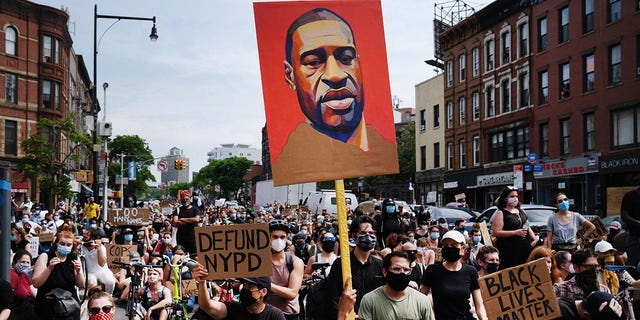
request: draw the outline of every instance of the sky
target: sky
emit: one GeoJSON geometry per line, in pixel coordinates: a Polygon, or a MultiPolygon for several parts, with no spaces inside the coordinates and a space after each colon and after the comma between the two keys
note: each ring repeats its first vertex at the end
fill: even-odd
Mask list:
{"type": "MultiPolygon", "coordinates": [[[[156,16],[156,25],[159,38],[156,42],[149,41],[152,21],[97,19],[98,50],[97,70],[98,98],[103,109],[99,116],[102,120],[105,108],[107,121],[112,122],[114,135],[138,135],[148,143],[154,157],[167,156],[171,147],[179,147],[190,162],[190,173],[207,165],[207,153],[222,144],[246,144],[261,149],[261,129],[265,124],[265,119],[252,0],[197,0],[176,2],[147,0],[110,0],[97,2],[99,15],[150,17],[156,16]],[[105,82],[109,84],[106,92],[102,89],[105,82]]],[[[397,97],[401,108],[414,107],[415,85],[436,75],[434,68],[425,64],[425,60],[433,58],[433,0],[382,0],[382,6],[391,95],[397,97]]],[[[65,8],[70,14],[69,27],[75,53],[82,55],[93,79],[93,25],[94,1],[76,0],[37,0],[33,2],[57,8],[65,8]]],[[[490,0],[465,1],[470,7],[479,8],[490,0]]],[[[159,182],[160,172],[153,166],[151,170],[159,182]]],[[[438,2],[438,7],[453,2],[448,0],[438,2]]]]}

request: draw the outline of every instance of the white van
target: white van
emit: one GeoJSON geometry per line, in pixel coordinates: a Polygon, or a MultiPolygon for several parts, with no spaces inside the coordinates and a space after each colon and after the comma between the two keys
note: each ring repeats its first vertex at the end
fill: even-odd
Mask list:
{"type": "MultiPolygon", "coordinates": [[[[334,216],[337,216],[336,195],[335,190],[324,190],[311,192],[305,201],[307,206],[312,214],[321,214],[326,208],[326,211],[334,216]]],[[[345,200],[346,206],[352,210],[356,209],[358,205],[358,202],[356,197],[353,193],[345,192],[345,200]]]]}

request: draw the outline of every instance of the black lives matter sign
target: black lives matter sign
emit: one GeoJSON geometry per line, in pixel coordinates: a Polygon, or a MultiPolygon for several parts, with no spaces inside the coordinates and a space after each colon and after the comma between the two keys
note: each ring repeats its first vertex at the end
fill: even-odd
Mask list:
{"type": "Polygon", "coordinates": [[[272,268],[269,231],[268,224],[247,224],[216,226],[196,227],[195,231],[197,254],[199,261],[209,272],[208,279],[212,280],[228,278],[253,277],[271,276],[272,268]]]}
{"type": "Polygon", "coordinates": [[[480,278],[479,282],[483,300],[489,319],[504,320],[543,319],[554,319],[562,315],[560,311],[554,292],[546,261],[542,258],[522,265],[503,270],[480,278]]]}

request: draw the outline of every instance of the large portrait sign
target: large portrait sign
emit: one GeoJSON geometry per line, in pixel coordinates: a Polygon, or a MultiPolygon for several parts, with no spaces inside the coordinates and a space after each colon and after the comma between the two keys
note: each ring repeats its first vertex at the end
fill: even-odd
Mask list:
{"type": "Polygon", "coordinates": [[[379,0],[334,1],[299,1],[254,3],[254,9],[269,143],[274,185],[281,185],[398,173],[398,163],[388,73],[381,5],[379,0]]]}

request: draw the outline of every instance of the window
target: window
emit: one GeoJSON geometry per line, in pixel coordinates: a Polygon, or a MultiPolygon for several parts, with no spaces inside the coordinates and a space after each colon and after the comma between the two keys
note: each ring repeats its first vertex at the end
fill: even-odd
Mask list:
{"type": "Polygon", "coordinates": [[[519,48],[519,57],[523,57],[529,54],[529,45],[528,34],[529,32],[528,27],[528,23],[523,23],[518,26],[519,48]]]}
{"type": "Polygon", "coordinates": [[[595,113],[588,113],[584,115],[584,133],[585,131],[584,140],[584,151],[586,152],[595,151],[595,113]]]}
{"type": "Polygon", "coordinates": [[[548,72],[546,69],[545,71],[541,71],[539,74],[539,104],[544,104],[548,103],[549,99],[548,84],[548,72]]]}
{"type": "Polygon", "coordinates": [[[474,166],[476,166],[480,165],[480,137],[478,136],[474,136],[473,139],[473,162],[474,166]]]}
{"type": "Polygon", "coordinates": [[[476,91],[472,93],[473,113],[473,119],[474,121],[479,120],[480,116],[480,93],[476,91]]]}
{"type": "Polygon", "coordinates": [[[50,36],[43,36],[43,61],[49,63],[53,63],[60,64],[60,41],[57,39],[50,36]]]}
{"type": "Polygon", "coordinates": [[[620,43],[609,47],[609,85],[617,84],[621,82],[621,48],[620,43]]]}
{"type": "Polygon", "coordinates": [[[529,77],[528,72],[524,72],[519,75],[518,83],[519,95],[519,107],[522,108],[529,106],[529,77]]]}
{"type": "Polygon", "coordinates": [[[486,67],[486,71],[490,71],[494,69],[494,41],[495,40],[491,39],[486,41],[485,45],[486,51],[486,64],[485,62],[486,67]]]}
{"type": "Polygon", "coordinates": [[[548,124],[544,123],[539,125],[539,136],[540,140],[539,142],[540,148],[539,152],[541,157],[548,157],[549,155],[549,139],[548,124]]]}
{"type": "Polygon", "coordinates": [[[466,143],[464,139],[461,139],[459,143],[459,154],[460,168],[466,168],[466,143]]]}
{"type": "Polygon", "coordinates": [[[459,100],[459,125],[463,125],[465,124],[466,116],[466,101],[465,97],[460,97],[459,100]]]}
{"type": "Polygon", "coordinates": [[[426,110],[422,109],[424,110],[420,110],[420,131],[425,131],[426,129],[426,110]]]}
{"type": "Polygon", "coordinates": [[[420,146],[420,170],[424,171],[425,169],[426,171],[426,146],[420,146]]]}
{"type": "Polygon", "coordinates": [[[433,108],[433,124],[434,128],[438,128],[440,125],[439,109],[439,105],[434,105],[433,108]]]}
{"type": "Polygon", "coordinates": [[[476,47],[477,48],[473,48],[472,53],[472,73],[474,77],[478,76],[479,75],[480,65],[480,48],[476,47]]]}
{"type": "Polygon", "coordinates": [[[500,132],[494,133],[489,136],[490,146],[490,162],[509,160],[519,158],[524,158],[529,152],[529,146],[528,127],[519,127],[517,128],[510,129],[500,132]]]}
{"type": "Polygon", "coordinates": [[[595,86],[595,74],[594,57],[594,53],[583,56],[583,72],[584,76],[583,83],[584,81],[583,88],[583,92],[590,92],[594,90],[595,86]]]}
{"type": "Polygon", "coordinates": [[[542,52],[546,50],[547,48],[547,21],[546,17],[538,20],[538,52],[542,52]]]}
{"type": "Polygon", "coordinates": [[[452,128],[453,126],[453,111],[454,113],[453,101],[452,103],[451,101],[447,103],[447,128],[452,128]]]}
{"type": "Polygon", "coordinates": [[[640,107],[626,109],[612,112],[612,124],[613,122],[612,131],[613,143],[614,147],[627,147],[640,143],[640,107]]]}
{"type": "Polygon", "coordinates": [[[6,73],[5,76],[5,101],[11,103],[17,103],[17,75],[12,73],[6,73]]]}
{"type": "Polygon", "coordinates": [[[584,10],[583,15],[583,33],[585,33],[593,31],[594,27],[594,0],[583,0],[583,6],[584,10]]]}
{"type": "Polygon", "coordinates": [[[453,84],[453,61],[448,61],[446,65],[447,67],[447,87],[451,87],[453,84]]]}
{"type": "Polygon", "coordinates": [[[485,118],[487,118],[495,116],[494,95],[494,87],[490,85],[486,89],[485,94],[486,92],[486,103],[485,118]]]}
{"type": "Polygon", "coordinates": [[[510,32],[508,31],[501,34],[502,54],[502,64],[506,64],[510,62],[510,57],[511,49],[510,44],[511,46],[511,41],[510,32]]]}
{"type": "Polygon", "coordinates": [[[560,86],[559,90],[560,94],[560,100],[565,99],[570,97],[570,67],[568,62],[564,63],[559,66],[560,78],[560,86]]]}
{"type": "Polygon", "coordinates": [[[17,54],[17,32],[15,28],[11,26],[10,26],[5,29],[5,52],[6,54],[16,56],[17,54]]]}
{"type": "Polygon", "coordinates": [[[569,9],[567,5],[559,10],[559,12],[558,19],[559,17],[558,42],[559,44],[563,43],[569,40],[569,9]]]}
{"type": "Polygon", "coordinates": [[[454,155],[453,154],[454,148],[453,143],[448,143],[447,148],[447,158],[448,158],[447,162],[447,166],[448,170],[452,170],[453,168],[454,155]]]}
{"type": "Polygon", "coordinates": [[[439,144],[438,142],[433,144],[433,151],[434,159],[433,157],[434,164],[434,168],[439,168],[440,166],[440,151],[439,147],[440,143],[439,144]]]}
{"type": "Polygon", "coordinates": [[[47,80],[42,80],[42,103],[43,103],[42,107],[48,109],[52,109],[59,110],[61,109],[60,98],[60,84],[58,83],[47,80]]]}
{"type": "Polygon", "coordinates": [[[501,90],[502,94],[501,99],[502,108],[501,113],[506,113],[511,111],[511,105],[510,84],[510,80],[508,79],[504,79],[501,83],[501,90]]]}
{"type": "Polygon", "coordinates": [[[10,120],[5,120],[5,134],[4,139],[5,149],[4,151],[6,155],[12,155],[17,156],[18,146],[17,122],[10,120]]]}
{"type": "Polygon", "coordinates": [[[608,0],[608,4],[607,9],[608,13],[607,18],[607,23],[612,23],[617,21],[621,19],[621,0],[608,0]]]}
{"type": "Polygon", "coordinates": [[[459,81],[462,82],[465,80],[466,64],[466,58],[465,54],[463,54],[459,56],[459,81]]]}
{"type": "Polygon", "coordinates": [[[561,119],[559,124],[560,128],[560,153],[562,154],[566,154],[570,153],[570,123],[569,118],[565,118],[567,119],[561,119]]]}

